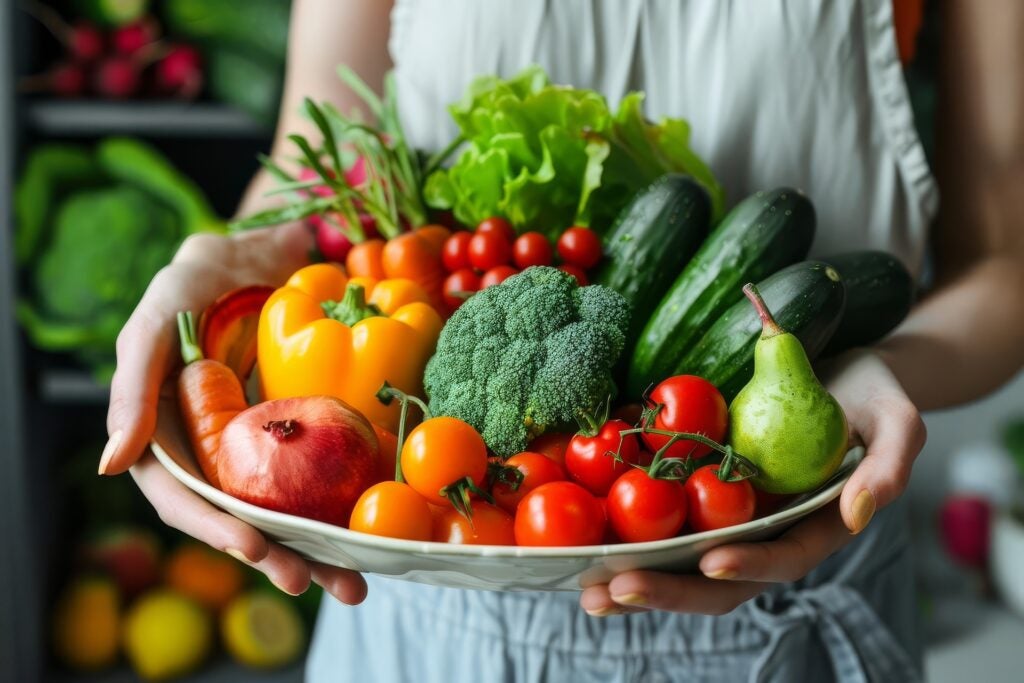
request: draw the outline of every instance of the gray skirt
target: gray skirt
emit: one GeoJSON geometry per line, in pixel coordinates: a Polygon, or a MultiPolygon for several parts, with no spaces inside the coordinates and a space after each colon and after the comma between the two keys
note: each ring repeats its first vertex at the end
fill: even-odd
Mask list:
{"type": "Polygon", "coordinates": [[[797,584],[778,585],[726,615],[718,617],[652,612],[602,618],[589,617],[579,606],[577,593],[500,593],[439,588],[370,576],[368,600],[354,609],[329,599],[323,603],[307,666],[307,680],[316,683],[340,681],[442,683],[493,681],[759,681],[797,682],[802,681],[920,681],[921,652],[906,503],[901,501],[879,512],[866,531],[797,584]]]}

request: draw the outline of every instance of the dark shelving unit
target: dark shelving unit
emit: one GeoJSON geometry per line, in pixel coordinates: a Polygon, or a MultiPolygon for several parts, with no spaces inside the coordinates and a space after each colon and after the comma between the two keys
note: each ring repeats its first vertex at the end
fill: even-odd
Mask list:
{"type": "MultiPolygon", "coordinates": [[[[103,674],[87,675],[60,670],[49,660],[48,633],[52,594],[69,562],[63,535],[76,528],[75,514],[57,480],[69,450],[103,442],[109,390],[71,358],[32,350],[17,324],[13,312],[24,281],[13,262],[12,247],[16,227],[11,202],[13,186],[26,153],[37,143],[51,139],[90,146],[102,136],[137,136],[154,145],[201,187],[218,213],[229,216],[258,165],[256,153],[269,150],[273,128],[235,108],[218,102],[65,100],[7,97],[0,101],[0,204],[5,216],[0,234],[0,534],[6,545],[0,556],[0,683],[116,683],[139,680],[126,664],[103,674]]],[[[0,3],[0,91],[14,94],[19,74],[39,72],[46,48],[39,27],[13,3],[0,3]]],[[[242,668],[223,655],[194,674],[178,680],[188,683],[229,683],[235,681],[293,683],[303,680],[302,662],[277,671],[255,671],[242,668]]]]}

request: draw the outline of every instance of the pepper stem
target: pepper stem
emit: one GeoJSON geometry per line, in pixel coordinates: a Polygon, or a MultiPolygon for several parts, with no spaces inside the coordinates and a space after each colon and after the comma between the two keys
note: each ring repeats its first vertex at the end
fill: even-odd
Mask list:
{"type": "Polygon", "coordinates": [[[321,302],[321,307],[327,317],[342,323],[350,327],[363,320],[371,317],[382,316],[383,314],[379,307],[366,301],[365,290],[363,286],[355,283],[348,283],[342,300],[321,302]]]}

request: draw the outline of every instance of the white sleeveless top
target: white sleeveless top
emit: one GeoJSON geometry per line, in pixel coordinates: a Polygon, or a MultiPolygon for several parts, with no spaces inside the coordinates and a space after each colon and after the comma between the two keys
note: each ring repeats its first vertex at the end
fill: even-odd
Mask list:
{"type": "MultiPolygon", "coordinates": [[[[511,75],[532,62],[544,66],[554,81],[600,90],[614,105],[628,89],[645,89],[648,117],[683,116],[692,123],[692,143],[725,186],[729,206],[756,190],[791,185],[806,191],[819,211],[815,254],[867,248],[886,249],[900,256],[915,273],[920,270],[927,228],[937,209],[937,191],[915,131],[896,47],[889,0],[396,0],[390,44],[406,133],[414,145],[440,149],[456,134],[445,109],[477,74],[511,75]]],[[[920,654],[908,524],[902,500],[881,510],[864,533],[796,584],[776,585],[721,618],[653,611],[601,620],[586,616],[573,593],[504,593],[447,589],[370,576],[368,601],[354,609],[328,599],[323,605],[305,675],[310,682],[415,680],[423,683],[536,680],[599,682],[612,681],[920,681],[920,654]]]]}
{"type": "Polygon", "coordinates": [[[692,124],[692,147],[706,160],[725,188],[728,207],[754,191],[787,185],[801,189],[811,198],[818,212],[818,232],[811,254],[824,255],[853,249],[876,248],[896,253],[915,274],[920,271],[927,229],[938,207],[937,190],[914,126],[892,26],[891,0],[543,0],[396,0],[390,42],[402,115],[408,138],[415,146],[440,150],[456,133],[445,106],[458,100],[469,82],[477,75],[494,73],[507,77],[534,62],[545,68],[555,82],[596,89],[605,95],[613,107],[628,90],[645,90],[647,117],[681,116],[692,124]]]}

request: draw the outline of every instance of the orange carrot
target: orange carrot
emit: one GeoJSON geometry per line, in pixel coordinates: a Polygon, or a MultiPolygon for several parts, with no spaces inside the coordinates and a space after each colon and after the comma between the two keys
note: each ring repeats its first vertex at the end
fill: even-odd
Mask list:
{"type": "Polygon", "coordinates": [[[446,227],[435,225],[427,225],[404,234],[388,241],[383,251],[382,258],[383,269],[387,278],[407,278],[422,286],[429,295],[432,305],[438,310],[445,310],[442,289],[447,274],[442,261],[442,246],[451,233],[446,227]]]}
{"type": "Polygon", "coordinates": [[[346,258],[346,267],[350,277],[369,277],[379,281],[387,278],[382,263],[382,254],[385,248],[385,242],[380,239],[370,239],[353,246],[346,258]]]}
{"type": "Polygon", "coordinates": [[[248,408],[242,385],[233,370],[221,362],[204,358],[198,343],[192,312],[182,312],[177,315],[182,354],[185,364],[178,378],[178,392],[179,408],[199,466],[207,480],[216,487],[220,487],[217,471],[217,460],[222,432],[228,423],[238,414],[248,408]]]}

